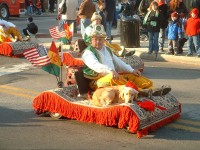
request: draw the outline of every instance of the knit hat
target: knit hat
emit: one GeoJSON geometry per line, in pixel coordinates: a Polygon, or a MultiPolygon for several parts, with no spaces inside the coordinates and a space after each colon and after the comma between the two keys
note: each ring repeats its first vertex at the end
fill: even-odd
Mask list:
{"type": "Polygon", "coordinates": [[[194,13],[197,17],[199,13],[199,10],[196,8],[195,8],[193,9],[192,9],[190,14],[194,13]]]}
{"type": "Polygon", "coordinates": [[[102,18],[99,14],[98,12],[94,12],[91,18],[91,21],[98,20],[102,20],[102,18]]]}
{"type": "Polygon", "coordinates": [[[178,13],[177,12],[173,12],[172,14],[171,12],[171,17],[175,17],[178,18],[178,13]]]}
{"type": "Polygon", "coordinates": [[[129,81],[128,81],[125,86],[125,88],[129,88],[133,90],[134,92],[138,94],[139,92],[138,93],[138,88],[133,82],[129,81]]]}
{"type": "Polygon", "coordinates": [[[106,37],[106,33],[104,29],[103,25],[99,24],[101,25],[96,25],[93,27],[93,31],[91,32],[90,37],[101,37],[105,38],[106,37]]]}
{"type": "Polygon", "coordinates": [[[30,16],[27,20],[30,22],[34,21],[33,20],[32,16],[31,18],[30,16]]]}

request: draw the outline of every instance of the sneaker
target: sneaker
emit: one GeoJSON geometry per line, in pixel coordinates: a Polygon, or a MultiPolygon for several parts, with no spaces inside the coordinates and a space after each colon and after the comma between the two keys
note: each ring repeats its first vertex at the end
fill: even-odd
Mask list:
{"type": "Polygon", "coordinates": [[[30,36],[27,36],[23,38],[23,41],[29,41],[30,40],[30,36]]]}
{"type": "Polygon", "coordinates": [[[164,52],[164,49],[162,48],[159,49],[160,52],[164,52]]]}
{"type": "Polygon", "coordinates": [[[148,51],[148,54],[152,54],[152,51],[148,51]]]}
{"type": "Polygon", "coordinates": [[[190,54],[185,55],[189,57],[192,56],[194,55],[190,53],[190,54]]]}
{"type": "Polygon", "coordinates": [[[200,58],[200,54],[196,56],[198,57],[196,58],[200,58]]]}

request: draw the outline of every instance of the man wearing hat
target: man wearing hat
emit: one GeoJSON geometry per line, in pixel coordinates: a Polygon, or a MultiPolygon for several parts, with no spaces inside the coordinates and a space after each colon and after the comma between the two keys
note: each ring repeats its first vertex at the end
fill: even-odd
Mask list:
{"type": "Polygon", "coordinates": [[[141,77],[141,72],[135,69],[134,69],[129,65],[124,62],[119,58],[115,55],[114,55],[109,47],[105,46],[105,40],[106,34],[104,29],[102,25],[97,25],[93,27],[93,30],[90,35],[91,41],[91,45],[88,46],[84,51],[82,55],[82,58],[85,65],[83,69],[84,76],[87,78],[92,79],[90,83],[90,87],[93,89],[113,85],[124,85],[126,84],[128,80],[132,81],[141,89],[147,88],[151,88],[152,86],[152,81],[142,76],[141,77]]]}
{"type": "MultiPolygon", "coordinates": [[[[85,32],[85,36],[84,41],[85,41],[87,45],[89,45],[91,41],[90,39],[90,35],[93,30],[94,26],[99,25],[101,24],[102,18],[99,14],[98,12],[94,12],[91,18],[91,22],[93,22],[86,28],[85,32]]],[[[135,50],[134,50],[127,52],[125,48],[124,47],[120,47],[120,45],[116,44],[110,44],[109,42],[105,41],[105,45],[111,49],[115,55],[120,56],[132,56],[135,52],[135,50]]],[[[103,27],[104,29],[104,26],[103,27]]]]}

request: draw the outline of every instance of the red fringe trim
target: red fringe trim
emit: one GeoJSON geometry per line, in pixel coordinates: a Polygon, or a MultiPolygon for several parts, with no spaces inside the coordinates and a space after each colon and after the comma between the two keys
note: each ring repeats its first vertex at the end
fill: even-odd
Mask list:
{"type": "Polygon", "coordinates": [[[150,131],[154,131],[163,126],[166,124],[167,124],[179,118],[180,117],[180,113],[178,113],[165,119],[160,121],[161,122],[158,122],[152,125],[137,132],[137,136],[138,138],[142,138],[143,136],[148,135],[148,134],[150,131]]]}
{"type": "Polygon", "coordinates": [[[128,126],[130,132],[135,133],[137,132],[139,123],[139,120],[135,113],[130,107],[126,106],[122,106],[118,105],[105,108],[98,108],[81,105],[70,102],[64,99],[56,94],[52,92],[43,92],[33,100],[33,106],[34,110],[42,112],[47,111],[52,112],[56,112],[62,114],[64,117],[78,120],[80,121],[94,123],[109,126],[116,126],[119,128],[124,128],[128,126]]]}
{"type": "MultiPolygon", "coordinates": [[[[91,107],[83,105],[73,103],[64,99],[58,95],[52,92],[43,92],[33,100],[33,108],[38,112],[46,112],[44,111],[52,112],[56,112],[67,118],[78,120],[84,122],[94,123],[109,126],[117,126],[118,128],[122,128],[129,127],[129,131],[133,133],[137,133],[137,137],[140,138],[147,134],[151,131],[154,131],[168,123],[172,122],[180,117],[180,113],[176,114],[158,122],[154,124],[139,131],[138,132],[139,123],[139,119],[135,113],[130,107],[126,106],[118,105],[105,108],[101,108],[91,107]]],[[[180,111],[181,113],[181,104],[180,106],[180,111]]]]}
{"type": "Polygon", "coordinates": [[[10,43],[3,42],[5,43],[1,43],[0,46],[0,54],[6,56],[13,56],[12,51],[12,47],[8,44],[10,43]]]}

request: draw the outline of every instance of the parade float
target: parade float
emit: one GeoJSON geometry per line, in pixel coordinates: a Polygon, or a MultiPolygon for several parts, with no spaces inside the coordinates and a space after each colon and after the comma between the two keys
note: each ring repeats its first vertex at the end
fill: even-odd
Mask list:
{"type": "MultiPolygon", "coordinates": [[[[33,102],[33,106],[34,112],[38,115],[49,113],[52,118],[57,119],[63,117],[89,123],[95,123],[100,125],[104,125],[114,127],[127,129],[131,133],[136,133],[138,138],[140,138],[147,134],[151,131],[155,131],[156,129],[161,127],[179,118],[181,113],[181,105],[178,101],[176,97],[170,92],[164,94],[153,96],[151,94],[145,97],[140,97],[135,101],[128,103],[114,103],[105,107],[99,107],[91,105],[91,98],[81,95],[87,95],[90,91],[88,80],[83,76],[82,67],[83,63],[79,56],[78,52],[69,52],[64,52],[63,59],[63,64],[66,65],[68,70],[67,75],[67,86],[63,86],[62,82],[58,82],[59,88],[54,89],[42,92],[38,96],[34,98],[33,102]],[[137,101],[145,102],[140,104],[137,101]]],[[[137,67],[139,63],[133,61],[132,66],[137,67]]],[[[139,65],[141,65],[140,61],[139,65]]]]}

